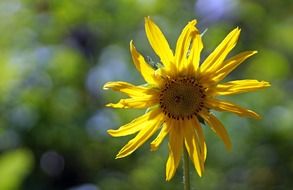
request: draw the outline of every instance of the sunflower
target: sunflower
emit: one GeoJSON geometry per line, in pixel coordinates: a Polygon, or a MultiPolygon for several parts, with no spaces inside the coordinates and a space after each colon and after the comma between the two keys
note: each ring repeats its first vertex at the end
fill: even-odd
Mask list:
{"type": "Polygon", "coordinates": [[[147,109],[146,113],[139,117],[115,130],[108,130],[109,134],[114,137],[118,137],[130,135],[137,133],[135,137],[126,144],[117,154],[116,158],[121,158],[130,155],[158,131],[157,135],[150,144],[151,146],[151,151],[156,151],[166,136],[168,136],[169,154],[166,165],[166,180],[170,180],[174,175],[179,164],[183,149],[187,151],[189,156],[193,163],[196,171],[201,177],[204,170],[204,163],[206,159],[207,151],[205,139],[200,121],[207,124],[223,141],[227,149],[231,149],[231,142],[226,130],[223,125],[215,116],[211,110],[233,113],[237,115],[256,119],[260,119],[259,115],[253,111],[241,107],[228,101],[217,99],[218,95],[232,95],[256,90],[271,86],[268,82],[253,80],[236,80],[223,83],[219,83],[224,78],[245,60],[256,53],[256,51],[248,51],[244,52],[225,60],[229,52],[233,49],[237,42],[240,32],[238,27],[231,31],[209,56],[200,64],[200,54],[203,48],[200,31],[195,27],[197,20],[190,21],[183,29],[177,41],[175,53],[172,52],[167,41],[158,26],[148,17],[145,20],[145,29],[148,40],[151,46],[160,59],[160,63],[158,63],[156,68],[150,66],[145,59],[136,49],[132,40],[130,43],[130,50],[135,67],[140,73],[146,82],[146,84],[137,86],[126,82],[119,81],[106,83],[103,89],[110,89],[124,93],[130,97],[122,99],[117,103],[111,103],[107,104],[108,107],[119,108],[136,108],[147,109]]]}

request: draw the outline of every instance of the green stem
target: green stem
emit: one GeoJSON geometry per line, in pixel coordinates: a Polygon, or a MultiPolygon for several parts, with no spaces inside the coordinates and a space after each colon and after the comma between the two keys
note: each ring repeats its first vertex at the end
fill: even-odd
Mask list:
{"type": "Polygon", "coordinates": [[[189,163],[189,158],[188,153],[184,145],[183,156],[183,178],[184,190],[190,190],[190,178],[189,163]]]}

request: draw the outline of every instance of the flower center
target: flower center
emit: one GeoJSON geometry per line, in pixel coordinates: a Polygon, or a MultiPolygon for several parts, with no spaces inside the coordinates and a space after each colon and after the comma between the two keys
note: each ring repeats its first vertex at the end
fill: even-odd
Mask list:
{"type": "Polygon", "coordinates": [[[166,116],[170,118],[177,119],[177,120],[182,119],[182,120],[187,119],[191,119],[195,114],[195,116],[201,111],[204,106],[204,100],[206,96],[204,87],[200,84],[198,82],[195,78],[191,77],[181,77],[173,79],[169,79],[165,84],[160,93],[160,106],[166,116]]]}

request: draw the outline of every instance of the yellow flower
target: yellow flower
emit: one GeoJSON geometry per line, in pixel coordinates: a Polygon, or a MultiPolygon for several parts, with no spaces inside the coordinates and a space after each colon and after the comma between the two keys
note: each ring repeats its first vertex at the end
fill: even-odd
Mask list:
{"type": "Polygon", "coordinates": [[[158,26],[149,18],[145,18],[145,31],[150,44],[161,61],[160,67],[155,69],[150,66],[136,49],[132,41],[130,43],[130,50],[134,64],[143,77],[147,84],[138,86],[125,82],[109,82],[104,85],[104,89],[110,89],[127,94],[130,98],[122,99],[117,103],[113,104],[111,103],[106,105],[115,108],[148,108],[148,112],[116,130],[107,130],[111,136],[116,137],[131,135],[136,133],[138,134],[121,149],[116,158],[121,158],[129,155],[137,149],[159,130],[157,137],[151,142],[151,151],[157,150],[164,138],[168,135],[169,139],[169,155],[166,166],[166,180],[170,180],[174,175],[179,164],[183,149],[185,147],[190,157],[199,176],[202,176],[207,151],[204,134],[199,122],[202,118],[212,130],[221,138],[228,149],[231,149],[231,142],[226,130],[223,125],[214,115],[211,110],[230,112],[242,116],[258,119],[261,117],[253,111],[241,107],[231,102],[217,99],[216,97],[220,95],[232,95],[252,91],[270,86],[269,82],[253,80],[237,80],[219,84],[226,76],[245,60],[256,53],[256,51],[247,51],[225,60],[226,56],[235,46],[240,34],[240,29],[236,28],[230,32],[211,54],[199,66],[200,58],[200,54],[203,47],[201,36],[196,26],[196,19],[189,22],[182,31],[177,42],[175,53],[172,52],[167,41],[158,26]]]}

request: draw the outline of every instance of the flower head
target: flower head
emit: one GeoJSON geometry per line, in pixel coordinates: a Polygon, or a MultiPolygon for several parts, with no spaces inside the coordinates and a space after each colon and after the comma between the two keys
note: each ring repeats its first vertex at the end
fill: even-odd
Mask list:
{"type": "Polygon", "coordinates": [[[136,49],[132,41],[130,43],[130,50],[134,64],[137,69],[141,74],[147,84],[138,86],[125,82],[109,82],[104,85],[104,89],[110,89],[127,94],[130,98],[122,99],[117,103],[111,103],[106,105],[115,108],[148,108],[148,112],[116,130],[107,130],[111,136],[116,137],[131,135],[137,133],[135,137],[131,140],[121,149],[116,158],[121,158],[129,155],[143,144],[159,130],[158,136],[151,142],[151,151],[157,150],[159,146],[167,135],[169,139],[169,155],[166,166],[166,180],[170,180],[174,175],[179,164],[183,149],[185,147],[191,159],[198,174],[201,176],[204,170],[204,163],[206,159],[207,149],[203,132],[199,120],[204,120],[211,129],[221,138],[228,149],[231,149],[231,142],[226,130],[221,122],[216,118],[212,112],[213,110],[233,113],[237,115],[258,119],[261,117],[256,113],[230,102],[216,98],[221,95],[230,95],[252,91],[270,86],[269,82],[253,80],[238,80],[222,83],[218,83],[223,79],[239,65],[245,60],[256,53],[256,51],[247,51],[225,60],[226,56],[235,46],[240,34],[240,29],[236,28],[230,32],[211,54],[200,64],[200,55],[203,45],[200,33],[196,27],[196,19],[189,22],[182,31],[177,42],[175,53],[172,52],[167,41],[158,26],[149,18],[145,18],[145,29],[147,37],[154,51],[159,57],[161,61],[161,67],[155,69],[150,66],[136,49]]]}

